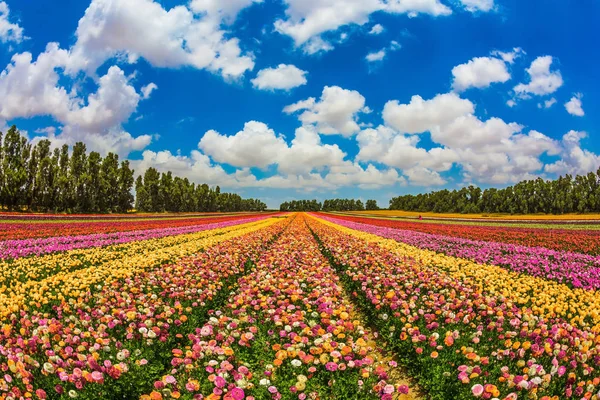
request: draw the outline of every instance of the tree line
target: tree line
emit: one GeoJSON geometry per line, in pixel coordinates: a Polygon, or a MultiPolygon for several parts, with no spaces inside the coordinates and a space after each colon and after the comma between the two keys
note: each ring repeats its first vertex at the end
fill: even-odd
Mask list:
{"type": "Polygon", "coordinates": [[[266,204],[254,199],[242,199],[238,194],[220,193],[219,187],[212,189],[205,185],[196,185],[178,177],[173,178],[171,172],[160,174],[155,168],[150,168],[135,182],[133,171],[128,160],[120,161],[118,155],[109,152],[103,159],[97,151],[88,153],[84,143],[78,142],[70,149],[68,145],[52,150],[51,143],[47,138],[33,144],[16,129],[13,125],[4,135],[0,131],[0,209],[76,213],[125,213],[133,208],[135,199],[132,190],[135,183],[138,195],[136,203],[140,211],[162,212],[195,211],[256,211],[266,209],[266,204]]]}
{"type": "Polygon", "coordinates": [[[135,182],[136,196],[135,208],[140,211],[153,212],[167,211],[172,212],[229,212],[252,211],[263,211],[267,208],[266,204],[257,199],[244,199],[237,194],[229,193],[221,193],[219,185],[213,189],[206,184],[196,185],[190,182],[187,178],[173,177],[171,172],[160,174],[156,169],[151,167],[145,171],[144,175],[139,175],[135,182]]]}
{"type": "Polygon", "coordinates": [[[449,213],[497,213],[520,214],[543,213],[550,214],[583,213],[600,212],[600,169],[595,173],[591,172],[585,175],[578,175],[574,177],[568,174],[555,180],[546,180],[539,178],[532,180],[525,180],[503,189],[490,188],[485,190],[472,186],[464,187],[458,190],[441,190],[424,194],[400,196],[390,199],[390,210],[449,213]]]}
{"type": "Polygon", "coordinates": [[[353,211],[374,210],[379,209],[375,200],[367,200],[366,205],[360,200],[350,199],[328,199],[322,203],[315,200],[296,200],[285,202],[280,205],[280,211],[353,211]]]}

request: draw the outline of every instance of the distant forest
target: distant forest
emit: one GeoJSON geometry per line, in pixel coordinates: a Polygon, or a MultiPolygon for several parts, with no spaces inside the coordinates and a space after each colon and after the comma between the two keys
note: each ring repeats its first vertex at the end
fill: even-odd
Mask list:
{"type": "MultiPolygon", "coordinates": [[[[523,181],[503,189],[490,188],[483,190],[472,185],[458,190],[441,190],[423,194],[398,196],[390,199],[389,210],[447,213],[485,213],[530,214],[540,213],[551,214],[582,213],[600,213],[600,169],[595,173],[591,172],[585,175],[570,175],[562,176],[555,180],[545,180],[541,178],[523,181]]],[[[280,211],[358,211],[379,209],[375,200],[368,200],[364,205],[361,200],[347,199],[331,199],[321,203],[316,200],[297,200],[281,203],[280,211]]]]}
{"type": "Polygon", "coordinates": [[[257,199],[243,199],[237,194],[221,193],[219,187],[211,188],[206,184],[196,185],[186,178],[174,177],[171,172],[161,174],[154,168],[149,168],[134,181],[134,172],[128,160],[120,161],[116,154],[110,152],[103,158],[96,152],[87,153],[86,145],[78,141],[71,150],[67,144],[52,150],[51,142],[45,138],[34,144],[21,134],[14,125],[4,135],[0,132],[0,209],[76,213],[125,213],[135,207],[138,211],[157,212],[210,212],[261,211],[266,209],[266,204],[257,199]],[[133,195],[134,182],[137,196],[133,195]]]}
{"type": "Polygon", "coordinates": [[[365,205],[361,200],[347,199],[329,199],[331,200],[326,200],[322,203],[315,200],[296,200],[282,203],[280,206],[280,211],[351,211],[374,210],[378,210],[379,208],[375,200],[367,200],[365,205]]]}
{"type": "Polygon", "coordinates": [[[424,194],[399,196],[390,200],[390,210],[449,213],[492,213],[525,214],[539,213],[554,214],[600,212],[600,169],[595,173],[591,172],[586,175],[578,175],[574,177],[570,175],[562,176],[555,180],[536,179],[523,181],[503,189],[492,188],[483,190],[473,186],[465,187],[459,190],[441,190],[424,194]]]}

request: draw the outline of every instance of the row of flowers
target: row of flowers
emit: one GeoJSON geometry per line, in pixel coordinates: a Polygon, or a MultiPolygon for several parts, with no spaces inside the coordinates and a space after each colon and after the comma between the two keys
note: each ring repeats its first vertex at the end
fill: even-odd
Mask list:
{"type": "MultiPolygon", "coordinates": [[[[325,253],[329,255],[360,306],[372,311],[370,321],[388,341],[405,364],[413,371],[432,399],[511,399],[524,398],[544,400],[570,398],[584,399],[600,398],[600,376],[597,366],[600,361],[600,338],[597,334],[598,327],[582,329],[560,318],[546,318],[538,314],[530,307],[524,305],[530,300],[519,298],[524,294],[489,290],[473,283],[465,274],[460,278],[447,273],[433,262],[426,263],[427,258],[411,257],[401,249],[402,244],[320,220],[312,219],[308,223],[321,242],[325,253]],[[391,250],[394,245],[400,246],[401,250],[397,252],[391,250]]],[[[460,259],[455,259],[458,264],[457,269],[461,269],[460,259]]],[[[488,281],[494,281],[497,277],[489,276],[488,281]]]]}
{"type": "Polygon", "coordinates": [[[98,284],[127,277],[149,268],[195,254],[203,249],[218,243],[259,229],[274,223],[275,218],[184,235],[172,236],[159,239],[128,243],[120,246],[79,250],[42,256],[17,259],[9,263],[0,263],[3,281],[0,287],[0,321],[13,313],[34,308],[48,309],[54,304],[71,299],[77,299],[98,284]]]}
{"type": "Polygon", "coordinates": [[[557,224],[541,225],[545,228],[506,226],[489,226],[469,225],[462,223],[451,223],[456,220],[435,222],[431,223],[373,218],[356,217],[345,215],[336,215],[336,218],[348,221],[398,229],[414,231],[432,234],[452,236],[480,241],[499,242],[534,247],[543,247],[556,250],[576,252],[596,255],[600,254],[600,230],[570,229],[557,229],[557,224]]]}
{"type": "MultiPolygon", "coordinates": [[[[98,220],[94,219],[86,220],[79,219],[68,221],[38,221],[34,219],[25,218],[18,222],[11,222],[3,221],[0,225],[0,240],[32,239],[59,236],[72,236],[92,234],[123,232],[131,231],[181,227],[203,224],[215,223],[256,217],[258,214],[226,215],[218,215],[181,217],[172,215],[166,217],[153,216],[137,217],[133,218],[129,217],[109,220],[98,220]]],[[[259,214],[270,216],[274,214],[259,214]]]]}
{"type": "Polygon", "coordinates": [[[282,399],[406,399],[410,391],[408,386],[388,383],[388,371],[396,366],[394,361],[384,362],[373,333],[358,320],[353,305],[347,300],[335,272],[319,251],[318,245],[306,227],[303,216],[298,216],[271,247],[259,259],[251,273],[239,279],[239,289],[231,295],[225,307],[212,313],[210,319],[189,336],[185,346],[173,349],[172,370],[154,383],[154,390],[146,394],[142,399],[282,399]]]}
{"type": "Polygon", "coordinates": [[[79,398],[83,399],[116,398],[136,398],[171,367],[169,363],[173,349],[197,326],[203,324],[211,310],[225,300],[237,279],[244,274],[252,259],[258,258],[285,227],[288,221],[271,219],[268,223],[256,225],[248,232],[239,231],[235,236],[209,247],[195,256],[184,258],[173,264],[160,265],[98,286],[95,291],[88,291],[79,298],[57,304],[49,314],[40,310],[22,311],[7,320],[0,331],[0,391],[0,398],[79,398]]]}
{"type": "Polygon", "coordinates": [[[431,234],[354,222],[339,218],[319,215],[320,218],[351,228],[356,229],[399,241],[420,248],[434,251],[452,256],[471,260],[481,264],[489,264],[504,267],[513,271],[556,281],[573,287],[594,290],[600,289],[600,256],[554,250],[541,247],[529,247],[499,242],[490,242],[466,239],[457,237],[431,234]]]}
{"type": "Polygon", "coordinates": [[[194,225],[187,225],[175,227],[168,225],[160,228],[141,230],[122,231],[111,233],[98,233],[82,235],[70,235],[31,239],[17,239],[0,241],[0,259],[14,259],[33,255],[37,256],[54,252],[60,252],[78,249],[116,245],[138,241],[192,233],[261,220],[269,216],[255,216],[251,218],[246,217],[215,222],[209,219],[197,219],[194,225]]]}

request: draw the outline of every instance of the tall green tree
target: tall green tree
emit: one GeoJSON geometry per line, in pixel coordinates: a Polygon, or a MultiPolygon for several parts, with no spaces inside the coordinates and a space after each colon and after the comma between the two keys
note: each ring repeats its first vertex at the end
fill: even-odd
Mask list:
{"type": "Polygon", "coordinates": [[[27,167],[30,149],[27,139],[21,135],[14,124],[7,132],[3,144],[3,152],[2,167],[4,178],[3,196],[5,203],[9,210],[13,210],[21,205],[25,204],[26,197],[25,186],[28,180],[28,171],[27,167]]]}
{"type": "Polygon", "coordinates": [[[119,170],[118,187],[118,196],[117,211],[121,213],[125,213],[133,207],[134,195],[133,197],[132,191],[134,183],[134,171],[130,167],[130,162],[128,160],[122,161],[120,169],[119,170]]]}

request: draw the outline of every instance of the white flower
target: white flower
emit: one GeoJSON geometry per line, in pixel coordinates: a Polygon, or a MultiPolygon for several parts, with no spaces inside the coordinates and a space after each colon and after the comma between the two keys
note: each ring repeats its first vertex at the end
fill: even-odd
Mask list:
{"type": "Polygon", "coordinates": [[[264,379],[261,379],[259,383],[261,384],[259,385],[266,386],[270,384],[270,380],[266,378],[262,378],[264,379]]]}
{"type": "Polygon", "coordinates": [[[293,359],[291,362],[292,366],[296,367],[300,367],[302,364],[302,362],[301,361],[297,359],[293,359]]]}

